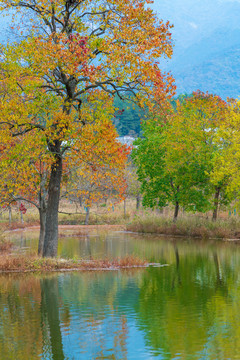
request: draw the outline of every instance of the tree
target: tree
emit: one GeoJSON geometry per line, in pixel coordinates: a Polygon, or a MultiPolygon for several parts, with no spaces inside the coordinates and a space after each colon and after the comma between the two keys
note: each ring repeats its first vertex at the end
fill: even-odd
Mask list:
{"type": "MultiPolygon", "coordinates": [[[[214,95],[197,91],[190,97],[185,100],[182,106],[186,114],[185,115],[191,122],[190,126],[195,132],[195,136],[193,136],[195,142],[194,147],[191,151],[197,150],[198,158],[202,157],[201,161],[205,166],[206,185],[209,189],[211,206],[210,207],[213,211],[212,220],[216,221],[220,204],[226,205],[230,202],[231,198],[226,192],[226,188],[229,180],[227,175],[217,179],[215,176],[214,180],[212,174],[213,174],[223,151],[227,144],[223,146],[216,142],[216,134],[218,134],[220,129],[225,122],[225,120],[229,111],[229,104],[216,95],[214,95]]],[[[190,142],[192,136],[189,134],[190,142]]]]}
{"type": "Polygon", "coordinates": [[[239,129],[240,113],[240,104],[238,100],[229,99],[225,118],[221,123],[214,137],[214,141],[221,150],[218,155],[214,159],[214,165],[210,175],[213,184],[224,184],[226,194],[229,199],[236,199],[238,203],[239,195],[239,183],[240,185],[239,170],[240,153],[239,149],[240,135],[239,129]]]}
{"type": "Polygon", "coordinates": [[[169,110],[160,118],[155,116],[143,125],[143,139],[139,139],[136,143],[137,147],[133,153],[134,159],[138,167],[138,176],[142,184],[143,200],[143,204],[150,207],[161,206],[165,206],[169,203],[173,203],[175,207],[174,216],[174,220],[178,218],[179,205],[183,206],[187,210],[191,210],[204,212],[214,207],[214,215],[216,218],[220,192],[225,200],[224,188],[225,184],[223,181],[212,182],[210,174],[214,165],[214,160],[218,155],[221,150],[214,141],[214,137],[217,130],[225,116],[226,107],[226,103],[218,97],[213,95],[196,92],[190,97],[176,104],[176,110],[169,110]]]}
{"type": "Polygon", "coordinates": [[[137,169],[134,165],[131,160],[129,160],[125,171],[125,175],[126,179],[127,187],[126,191],[127,195],[128,196],[136,198],[136,210],[138,210],[140,206],[141,196],[141,184],[138,179],[137,170],[137,169]]]}
{"type": "Polygon", "coordinates": [[[38,253],[42,255],[45,230],[47,199],[47,183],[49,179],[50,167],[51,160],[41,145],[41,139],[37,139],[39,140],[38,146],[36,146],[37,137],[30,134],[26,139],[26,134],[21,141],[16,136],[8,142],[4,139],[5,145],[0,146],[0,171],[1,175],[0,180],[0,202],[1,206],[9,207],[17,202],[21,201],[26,202],[36,207],[39,211],[40,227],[38,253]]]}
{"type": "MultiPolygon", "coordinates": [[[[84,162],[79,166],[75,168],[71,162],[70,163],[69,174],[66,186],[66,192],[62,195],[78,203],[81,198],[81,205],[85,205],[86,211],[85,225],[88,224],[90,208],[98,202],[108,198],[112,203],[112,205],[124,198],[125,190],[126,187],[124,173],[127,157],[129,150],[127,147],[116,140],[117,134],[116,130],[109,118],[109,122],[106,125],[105,132],[102,131],[98,140],[98,145],[95,151],[91,151],[92,157],[88,163],[84,162]]],[[[92,137],[93,145],[88,141],[86,141],[89,147],[93,146],[97,141],[97,135],[93,128],[94,135],[92,137]]]]}
{"type": "Polygon", "coordinates": [[[173,80],[170,75],[163,76],[159,69],[158,60],[161,55],[170,57],[172,53],[170,25],[159,20],[148,6],[149,0],[135,0],[131,1],[115,0],[104,2],[96,0],[81,1],[57,0],[28,0],[24,1],[2,0],[0,9],[22,15],[24,23],[28,25],[27,37],[15,44],[1,47],[1,97],[0,104],[1,126],[7,137],[20,137],[29,133],[40,133],[45,140],[52,161],[50,177],[48,185],[48,199],[43,256],[53,256],[57,255],[58,233],[58,213],[63,161],[66,152],[76,151],[76,139],[80,139],[82,130],[91,120],[91,113],[99,100],[108,102],[108,98],[117,94],[122,99],[128,91],[133,94],[140,106],[146,105],[150,106],[153,98],[158,102],[165,100],[174,90],[173,80]]]}

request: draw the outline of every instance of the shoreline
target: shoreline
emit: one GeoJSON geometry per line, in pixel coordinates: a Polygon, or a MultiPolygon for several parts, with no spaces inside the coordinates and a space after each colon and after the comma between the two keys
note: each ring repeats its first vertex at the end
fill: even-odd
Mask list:
{"type": "Polygon", "coordinates": [[[49,258],[43,258],[37,255],[15,254],[11,254],[11,247],[7,250],[1,252],[0,259],[0,274],[9,273],[22,273],[39,272],[39,273],[54,272],[87,271],[114,271],[124,269],[128,269],[145,268],[151,266],[163,266],[160,264],[150,263],[136,256],[128,255],[122,258],[108,259],[104,259],[100,260],[96,259],[86,260],[80,258],[78,259],[49,258]]]}
{"type": "MultiPolygon", "coordinates": [[[[117,229],[122,230],[126,230],[126,225],[118,225],[98,224],[96,225],[58,225],[59,230],[64,230],[62,229],[69,230],[94,230],[98,229],[109,230],[115,230],[117,229]]],[[[4,230],[5,234],[7,232],[16,232],[32,230],[39,230],[41,226],[37,225],[31,225],[31,224],[28,226],[21,227],[10,229],[12,228],[4,230]]]]}
{"type": "MultiPolygon", "coordinates": [[[[173,232],[171,233],[167,232],[167,233],[155,231],[135,231],[131,230],[131,225],[119,224],[121,225],[115,224],[102,224],[96,225],[59,225],[59,237],[80,236],[86,234],[90,231],[95,231],[99,230],[106,231],[112,230],[115,231],[122,231],[130,234],[147,235],[153,235],[163,237],[184,239],[189,238],[193,239],[216,240],[220,240],[226,242],[236,242],[236,243],[240,242],[240,237],[233,238],[227,237],[217,237],[211,236],[204,234],[204,236],[200,235],[190,234],[177,234],[173,232]],[[78,230],[80,233],[65,234],[61,233],[61,230],[71,231],[72,230],[78,230]]],[[[4,230],[4,233],[10,233],[35,230],[39,230],[41,226],[37,225],[31,225],[22,228],[8,229],[4,230]]]]}
{"type": "Polygon", "coordinates": [[[18,274],[39,273],[57,273],[57,272],[61,273],[70,272],[78,272],[99,271],[115,271],[126,270],[141,269],[145,269],[151,266],[152,267],[164,267],[169,266],[169,264],[149,263],[148,263],[144,265],[131,265],[127,266],[111,267],[103,268],[105,267],[81,268],[73,268],[59,269],[41,270],[37,269],[21,270],[16,269],[8,270],[0,270],[0,275],[9,274],[18,274]]]}

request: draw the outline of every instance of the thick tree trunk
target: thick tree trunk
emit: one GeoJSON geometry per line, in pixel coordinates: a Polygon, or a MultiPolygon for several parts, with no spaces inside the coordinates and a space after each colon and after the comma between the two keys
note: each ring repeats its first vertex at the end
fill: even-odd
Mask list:
{"type": "Polygon", "coordinates": [[[39,241],[38,248],[38,255],[42,255],[43,253],[43,249],[45,236],[46,222],[46,217],[47,205],[46,207],[47,199],[47,192],[46,187],[47,177],[47,173],[44,169],[44,163],[40,162],[41,178],[39,196],[39,206],[38,211],[39,209],[40,225],[39,241]]]}
{"type": "Polygon", "coordinates": [[[46,209],[41,209],[40,207],[39,211],[40,221],[40,231],[39,236],[38,251],[38,255],[42,255],[43,253],[43,249],[45,236],[46,222],[46,209]]]}
{"type": "Polygon", "coordinates": [[[177,200],[175,203],[175,208],[173,221],[176,222],[178,217],[179,209],[179,204],[177,200]]]}
{"type": "Polygon", "coordinates": [[[220,187],[216,187],[215,195],[214,200],[214,208],[212,217],[212,221],[216,221],[217,220],[218,210],[219,202],[220,192],[221,188],[220,187]]]}
{"type": "Polygon", "coordinates": [[[89,221],[90,209],[89,205],[86,209],[86,212],[85,223],[83,224],[88,225],[89,221]]]}
{"type": "Polygon", "coordinates": [[[50,278],[41,279],[41,303],[40,307],[42,322],[42,329],[44,340],[45,345],[48,343],[49,349],[52,353],[51,359],[56,360],[63,360],[66,358],[64,355],[62,338],[60,317],[59,302],[59,297],[58,278],[54,277],[50,278]],[[48,329],[48,331],[45,330],[48,329]]]}
{"type": "Polygon", "coordinates": [[[58,238],[58,212],[60,196],[60,188],[62,173],[62,158],[60,157],[56,157],[56,162],[52,165],[50,178],[48,190],[48,200],[46,216],[46,223],[45,236],[43,250],[43,257],[53,257],[57,256],[58,238]]]}

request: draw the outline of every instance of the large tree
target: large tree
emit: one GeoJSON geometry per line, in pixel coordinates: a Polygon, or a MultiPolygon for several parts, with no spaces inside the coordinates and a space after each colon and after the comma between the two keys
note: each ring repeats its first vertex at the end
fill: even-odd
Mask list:
{"type": "Polygon", "coordinates": [[[91,116],[95,109],[96,102],[108,102],[110,96],[118,95],[121,99],[131,92],[140,106],[149,105],[153,99],[158,103],[165,100],[174,88],[172,79],[169,75],[163,76],[159,68],[158,61],[161,56],[172,56],[170,25],[159,20],[148,6],[149,0],[112,0],[108,1],[96,0],[28,0],[24,1],[2,0],[0,9],[16,14],[16,19],[23,19],[19,31],[23,32],[24,38],[15,43],[1,48],[1,90],[0,111],[2,132],[14,137],[19,137],[30,132],[41,133],[45,141],[52,160],[50,177],[48,187],[48,201],[43,256],[53,256],[57,255],[58,233],[58,212],[63,163],[66,152],[78,152],[77,147],[83,145],[80,140],[83,128],[93,121],[91,116]]]}

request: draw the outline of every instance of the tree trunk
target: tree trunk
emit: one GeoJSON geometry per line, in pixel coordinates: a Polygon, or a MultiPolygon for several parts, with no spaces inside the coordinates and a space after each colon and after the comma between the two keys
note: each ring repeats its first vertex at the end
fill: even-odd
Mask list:
{"type": "Polygon", "coordinates": [[[124,218],[126,218],[126,199],[124,199],[124,218]]]}
{"type": "Polygon", "coordinates": [[[217,220],[218,210],[219,201],[220,193],[221,188],[220,187],[216,187],[216,190],[214,200],[214,208],[212,217],[212,221],[216,221],[217,220]]]}
{"type": "Polygon", "coordinates": [[[52,165],[51,169],[51,173],[48,190],[48,201],[46,215],[46,225],[44,242],[43,251],[43,257],[53,257],[57,256],[58,240],[58,212],[60,196],[60,188],[62,173],[62,160],[61,156],[56,156],[56,162],[52,165]]]}
{"type": "Polygon", "coordinates": [[[64,355],[62,338],[60,317],[59,302],[60,302],[59,297],[58,277],[49,278],[41,279],[40,283],[41,285],[41,303],[40,307],[42,322],[42,330],[44,339],[45,347],[48,343],[48,350],[52,352],[51,359],[56,360],[63,360],[67,358],[64,355]],[[48,331],[44,330],[48,329],[48,331]]]}
{"type": "Polygon", "coordinates": [[[83,224],[88,225],[89,219],[90,209],[89,205],[86,209],[86,212],[85,223],[83,224]]]}
{"type": "Polygon", "coordinates": [[[174,217],[173,221],[176,222],[177,220],[178,215],[179,211],[179,204],[177,200],[175,203],[175,206],[174,217]]]}
{"type": "Polygon", "coordinates": [[[24,212],[20,211],[20,216],[21,224],[25,223],[24,222],[23,217],[23,213],[24,212]]]}
{"type": "Polygon", "coordinates": [[[12,221],[12,210],[10,205],[8,206],[9,214],[9,227],[11,227],[12,221]]]}
{"type": "Polygon", "coordinates": [[[136,210],[139,210],[140,206],[140,204],[141,198],[139,193],[136,198],[136,210]]]}
{"type": "Polygon", "coordinates": [[[81,208],[82,206],[82,197],[80,195],[79,200],[79,204],[81,208]]]}
{"type": "Polygon", "coordinates": [[[39,208],[38,206],[40,221],[40,229],[39,238],[38,251],[38,255],[42,255],[43,253],[43,249],[45,236],[46,222],[46,215],[47,205],[46,207],[47,199],[46,183],[47,181],[47,173],[44,169],[44,163],[41,162],[41,160],[40,160],[41,180],[40,184],[39,199],[39,208]]]}
{"type": "Polygon", "coordinates": [[[43,253],[43,249],[45,236],[46,222],[46,209],[39,208],[40,224],[39,242],[38,245],[38,255],[42,255],[43,253]]]}

